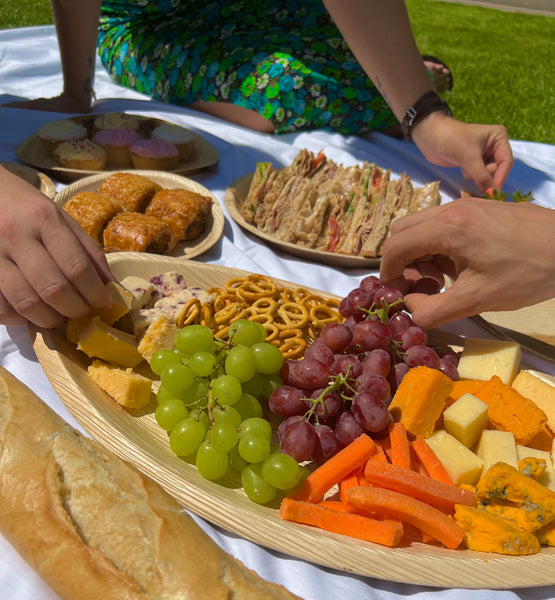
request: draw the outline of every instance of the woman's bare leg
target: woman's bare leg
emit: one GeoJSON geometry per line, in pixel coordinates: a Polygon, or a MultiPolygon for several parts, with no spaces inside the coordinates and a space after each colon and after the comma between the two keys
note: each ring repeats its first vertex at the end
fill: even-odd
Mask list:
{"type": "Polygon", "coordinates": [[[234,124],[260,132],[267,133],[275,133],[274,125],[268,120],[255,111],[239,106],[223,102],[199,102],[188,105],[188,107],[211,115],[222,119],[234,124]]]}

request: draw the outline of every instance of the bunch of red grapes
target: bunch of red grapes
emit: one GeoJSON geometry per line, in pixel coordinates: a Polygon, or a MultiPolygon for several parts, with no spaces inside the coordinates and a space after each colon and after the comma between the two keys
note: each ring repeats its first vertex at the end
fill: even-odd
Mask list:
{"type": "Polygon", "coordinates": [[[387,434],[390,418],[388,406],[403,377],[410,368],[422,365],[440,370],[453,380],[458,379],[458,356],[450,347],[434,348],[428,345],[427,332],[414,324],[404,302],[402,293],[395,288],[382,286],[376,276],[368,276],[339,303],[339,312],[345,319],[343,323],[330,323],[323,328],[317,340],[308,347],[302,360],[286,360],[280,374],[284,385],[274,390],[269,398],[269,408],[274,415],[282,419],[278,431],[281,452],[292,455],[299,463],[310,459],[320,465],[364,432],[377,439],[387,434]]]}

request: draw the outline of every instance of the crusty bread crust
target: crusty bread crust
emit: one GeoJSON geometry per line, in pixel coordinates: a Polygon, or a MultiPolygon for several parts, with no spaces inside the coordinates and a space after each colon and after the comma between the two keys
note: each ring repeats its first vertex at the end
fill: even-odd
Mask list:
{"type": "Polygon", "coordinates": [[[157,484],[95,442],[83,436],[68,425],[29,389],[6,370],[0,366],[0,532],[63,600],[193,600],[259,600],[299,600],[283,587],[265,581],[217,546],[184,511],[180,505],[157,484]]]}

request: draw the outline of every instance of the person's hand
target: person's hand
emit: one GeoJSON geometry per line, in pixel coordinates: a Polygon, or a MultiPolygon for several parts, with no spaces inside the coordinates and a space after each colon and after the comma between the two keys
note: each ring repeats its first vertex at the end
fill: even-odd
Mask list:
{"type": "Polygon", "coordinates": [[[474,198],[465,198],[418,212],[396,220],[392,225],[390,237],[385,241],[382,252],[380,275],[383,283],[396,286],[407,292],[405,297],[414,322],[425,329],[436,327],[453,320],[470,316],[486,311],[513,310],[555,297],[555,210],[527,203],[514,203],[474,198]],[[445,274],[455,282],[441,293],[418,293],[418,289],[438,292],[443,287],[445,274]]]}
{"type": "Polygon", "coordinates": [[[69,215],[31,185],[0,167],[0,323],[7,325],[20,325],[29,321],[41,327],[51,328],[61,324],[67,317],[81,317],[89,314],[91,307],[108,308],[113,303],[105,284],[113,278],[102,250],[79,226],[69,215]]]}
{"type": "Polygon", "coordinates": [[[501,190],[514,162],[513,156],[506,129],[501,125],[484,125],[463,123],[441,112],[435,112],[428,116],[415,127],[412,134],[413,139],[428,161],[439,166],[448,167],[460,167],[465,178],[473,180],[481,191],[485,192],[490,188],[501,190]]]}
{"type": "Polygon", "coordinates": [[[87,100],[87,96],[82,94],[78,98],[69,94],[63,93],[58,96],[51,98],[40,98],[29,100],[14,101],[4,105],[5,107],[64,113],[87,113],[91,107],[91,99],[87,100]]]}

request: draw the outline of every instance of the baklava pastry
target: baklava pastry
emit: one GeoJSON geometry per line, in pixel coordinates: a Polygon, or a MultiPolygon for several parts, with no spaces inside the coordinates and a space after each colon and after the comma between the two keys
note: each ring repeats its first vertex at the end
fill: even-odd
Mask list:
{"type": "Polygon", "coordinates": [[[108,196],[98,192],[82,191],[71,197],[63,206],[63,210],[73,217],[86,232],[91,237],[102,246],[102,235],[105,228],[108,223],[120,210],[119,205],[108,196]]]}
{"type": "Polygon", "coordinates": [[[182,189],[165,189],[156,193],[147,208],[146,214],[157,217],[167,223],[174,237],[178,240],[192,240],[198,237],[205,229],[211,208],[212,199],[190,190],[182,189]]]}
{"type": "Polygon", "coordinates": [[[126,251],[143,252],[159,254],[168,254],[172,248],[173,242],[170,230],[166,223],[156,217],[134,212],[120,212],[108,223],[103,235],[104,247],[105,251],[126,251]]]}
{"type": "Polygon", "coordinates": [[[106,194],[119,203],[124,211],[137,212],[143,212],[153,197],[155,193],[163,189],[160,185],[143,176],[137,174],[125,172],[118,172],[109,176],[103,180],[99,188],[100,192],[106,194]]]}

